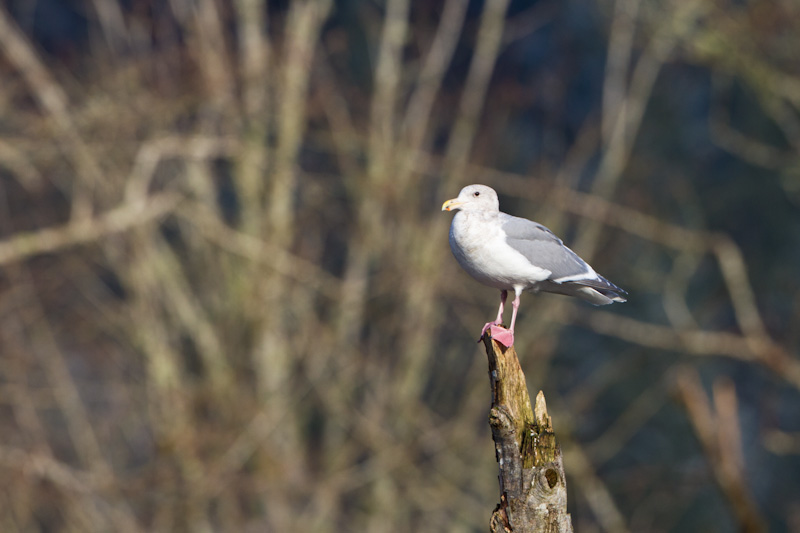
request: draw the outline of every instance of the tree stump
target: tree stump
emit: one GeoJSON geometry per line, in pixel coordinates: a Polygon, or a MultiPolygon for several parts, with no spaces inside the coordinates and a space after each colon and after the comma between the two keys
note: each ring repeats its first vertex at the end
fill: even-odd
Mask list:
{"type": "Polygon", "coordinates": [[[483,338],[488,358],[492,403],[489,419],[499,468],[500,500],[491,517],[489,530],[493,533],[507,532],[522,533],[573,533],[571,519],[567,511],[567,491],[561,451],[554,434],[550,417],[547,413],[543,392],[539,391],[532,409],[525,379],[514,346],[507,348],[492,340],[488,331],[483,338]]]}

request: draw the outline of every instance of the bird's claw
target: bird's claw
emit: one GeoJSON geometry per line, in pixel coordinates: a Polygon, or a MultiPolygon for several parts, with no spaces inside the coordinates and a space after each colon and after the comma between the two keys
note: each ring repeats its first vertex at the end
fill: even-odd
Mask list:
{"type": "Polygon", "coordinates": [[[481,333],[481,338],[483,337],[487,330],[500,324],[499,322],[487,322],[483,327],[481,333]]]}
{"type": "Polygon", "coordinates": [[[495,322],[490,322],[486,323],[483,327],[479,338],[476,343],[481,343],[487,331],[494,327],[498,326],[501,323],[497,321],[493,321],[495,322]]]}

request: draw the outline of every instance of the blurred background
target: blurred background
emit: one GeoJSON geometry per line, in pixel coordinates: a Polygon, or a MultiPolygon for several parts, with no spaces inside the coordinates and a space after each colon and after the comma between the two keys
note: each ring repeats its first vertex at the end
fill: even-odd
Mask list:
{"type": "Polygon", "coordinates": [[[476,341],[482,325],[495,316],[499,295],[459,270],[446,241],[452,215],[439,209],[466,184],[483,182],[499,191],[502,210],[543,222],[606,277],[629,291],[629,302],[600,309],[556,295],[523,295],[516,344],[532,395],[543,389],[565,457],[571,515],[577,532],[800,531],[800,62],[800,5],[793,0],[603,0],[599,2],[496,0],[7,0],[0,3],[0,501],[0,531],[259,531],[484,532],[499,497],[494,451],[487,419],[490,400],[485,353],[476,341]]]}

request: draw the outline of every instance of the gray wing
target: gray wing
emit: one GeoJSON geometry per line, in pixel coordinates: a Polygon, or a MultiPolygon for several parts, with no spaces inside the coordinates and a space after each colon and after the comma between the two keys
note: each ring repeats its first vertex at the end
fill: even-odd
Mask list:
{"type": "Polygon", "coordinates": [[[594,278],[596,275],[589,265],[570,249],[565,246],[561,240],[546,227],[533,221],[501,213],[502,228],[506,235],[507,244],[522,254],[534,265],[552,271],[549,279],[557,282],[562,279],[569,280],[581,279],[584,274],[586,278],[594,278]]]}
{"type": "Polygon", "coordinates": [[[596,272],[546,227],[533,221],[500,213],[502,228],[506,235],[506,243],[524,255],[532,264],[551,271],[550,277],[540,288],[542,290],[579,297],[597,305],[607,304],[613,301],[624,302],[626,292],[596,272]]]}

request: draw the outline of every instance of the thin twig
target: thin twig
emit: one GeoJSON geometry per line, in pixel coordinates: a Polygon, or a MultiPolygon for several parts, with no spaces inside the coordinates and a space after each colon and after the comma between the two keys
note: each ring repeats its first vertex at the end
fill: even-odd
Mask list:
{"type": "Polygon", "coordinates": [[[151,197],[147,203],[137,202],[125,203],[98,216],[88,219],[75,220],[64,225],[56,227],[15,234],[10,238],[0,242],[0,265],[21,261],[34,256],[58,251],[73,246],[90,243],[114,234],[126,231],[161,218],[175,209],[181,199],[180,195],[173,193],[162,193],[151,197]]]}

